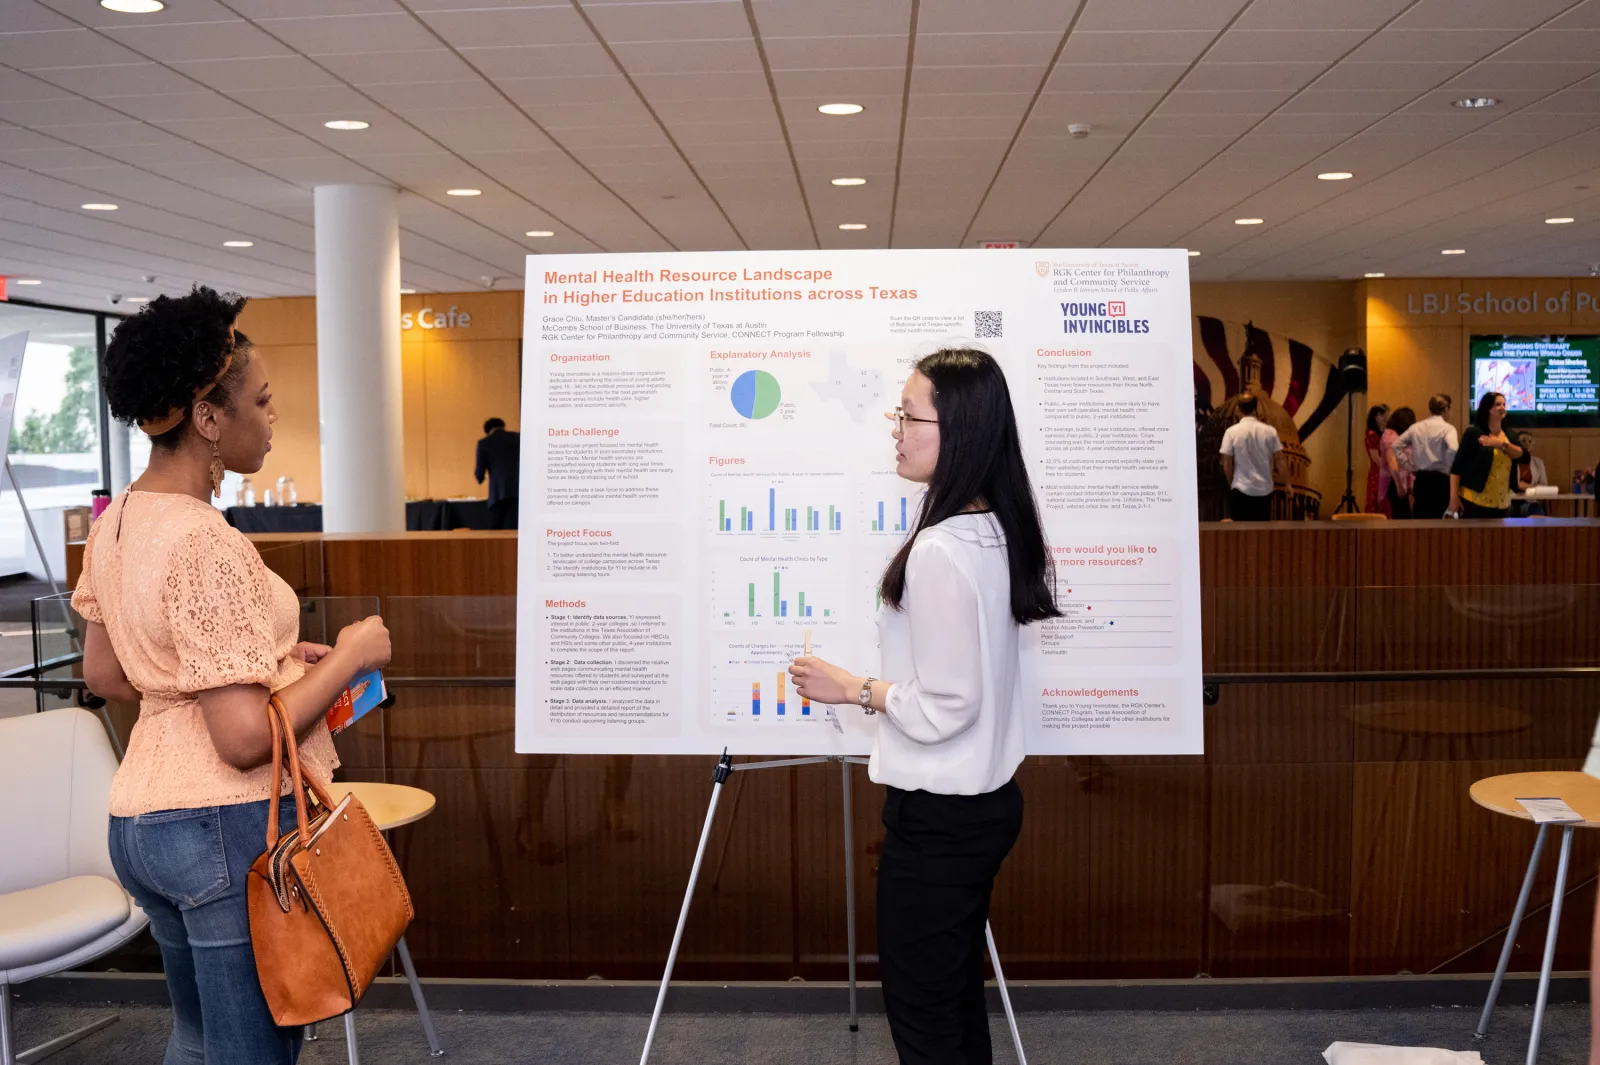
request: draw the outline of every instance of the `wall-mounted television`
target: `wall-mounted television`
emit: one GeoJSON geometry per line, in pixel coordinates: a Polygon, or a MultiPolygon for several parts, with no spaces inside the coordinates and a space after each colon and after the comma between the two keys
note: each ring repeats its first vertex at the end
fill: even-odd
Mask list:
{"type": "Polygon", "coordinates": [[[1498,391],[1507,397],[1507,423],[1514,427],[1600,427],[1600,335],[1537,336],[1472,335],[1469,361],[1471,409],[1475,409],[1482,394],[1498,391]]]}

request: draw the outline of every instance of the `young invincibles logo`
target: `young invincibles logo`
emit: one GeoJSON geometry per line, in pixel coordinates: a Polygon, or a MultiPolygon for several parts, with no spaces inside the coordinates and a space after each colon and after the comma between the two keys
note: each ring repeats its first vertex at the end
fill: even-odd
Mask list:
{"type": "Polygon", "coordinates": [[[1063,320],[1063,332],[1069,334],[1141,334],[1151,332],[1149,319],[1128,317],[1126,300],[1110,300],[1102,302],[1066,302],[1060,304],[1063,320]]]}

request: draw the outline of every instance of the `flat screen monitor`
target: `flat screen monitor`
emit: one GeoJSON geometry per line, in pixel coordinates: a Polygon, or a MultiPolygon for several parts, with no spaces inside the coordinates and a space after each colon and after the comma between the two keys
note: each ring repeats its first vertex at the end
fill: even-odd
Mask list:
{"type": "Polygon", "coordinates": [[[1600,427],[1600,335],[1540,336],[1475,335],[1470,338],[1470,383],[1473,410],[1485,392],[1504,393],[1507,404],[1507,423],[1515,427],[1600,427]]]}

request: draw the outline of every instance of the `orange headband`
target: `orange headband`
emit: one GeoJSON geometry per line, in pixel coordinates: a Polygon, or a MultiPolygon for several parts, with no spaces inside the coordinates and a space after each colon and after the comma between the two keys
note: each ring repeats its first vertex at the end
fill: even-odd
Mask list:
{"type": "Polygon", "coordinates": [[[233,360],[233,356],[230,352],[225,358],[220,370],[210,383],[197,390],[193,398],[187,406],[174,408],[161,418],[152,420],[142,420],[138,422],[138,428],[151,438],[163,435],[182,423],[194,404],[198,403],[212,392],[227,373],[233,360]]]}

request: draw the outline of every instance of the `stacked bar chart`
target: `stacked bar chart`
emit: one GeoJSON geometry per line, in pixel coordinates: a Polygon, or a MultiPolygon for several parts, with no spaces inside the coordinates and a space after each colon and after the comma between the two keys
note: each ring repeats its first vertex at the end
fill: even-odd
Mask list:
{"type": "MultiPolygon", "coordinates": [[[[712,698],[715,719],[725,722],[758,723],[765,727],[806,724],[823,719],[821,714],[814,715],[810,700],[791,691],[788,669],[794,657],[802,653],[802,643],[759,639],[749,640],[738,639],[721,644],[713,653],[712,698]]],[[[813,647],[813,653],[825,653],[819,641],[813,647]]]]}

